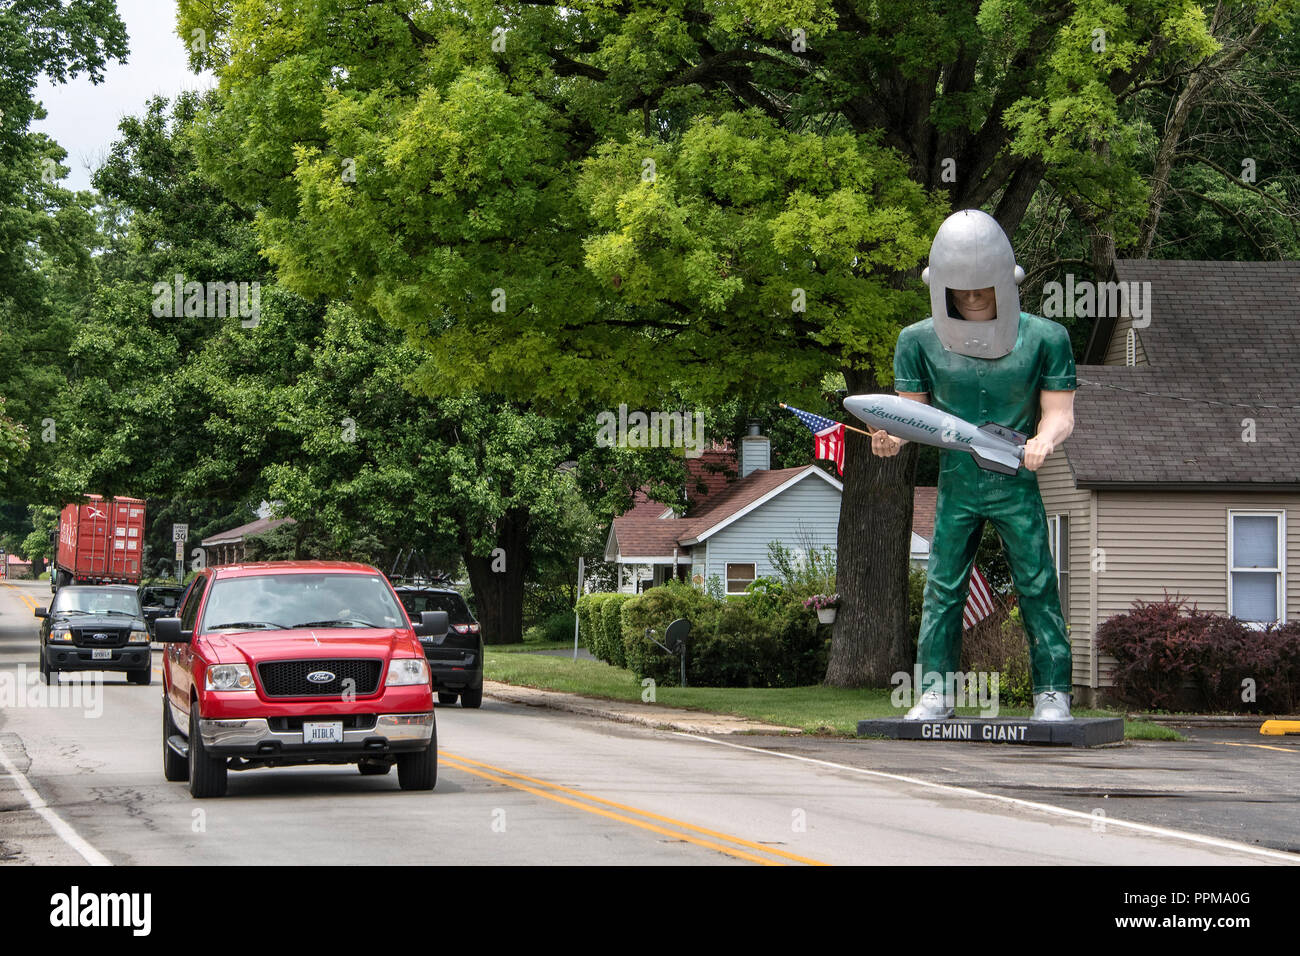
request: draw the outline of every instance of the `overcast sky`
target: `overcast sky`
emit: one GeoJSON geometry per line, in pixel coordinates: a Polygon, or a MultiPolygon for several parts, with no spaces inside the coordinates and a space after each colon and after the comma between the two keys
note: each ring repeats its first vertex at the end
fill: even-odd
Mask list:
{"type": "Polygon", "coordinates": [[[148,98],[156,94],[172,97],[186,89],[208,89],[216,83],[210,74],[195,75],[188,69],[184,44],[175,31],[176,5],[174,0],[116,0],[119,14],[126,26],[129,38],[129,54],[125,65],[114,61],[106,68],[104,82],[94,85],[83,75],[61,86],[41,80],[36,95],[49,114],[47,120],[34,122],[32,128],[48,134],[69,152],[66,163],[72,170],[62,184],[73,189],[89,189],[91,172],[106,157],[110,145],[118,138],[117,125],[122,117],[141,113],[148,98]]]}

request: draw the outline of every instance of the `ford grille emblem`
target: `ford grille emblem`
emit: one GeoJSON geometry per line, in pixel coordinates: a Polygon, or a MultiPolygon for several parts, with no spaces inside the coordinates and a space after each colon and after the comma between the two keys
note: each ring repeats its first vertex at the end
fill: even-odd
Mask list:
{"type": "Polygon", "coordinates": [[[92,634],[92,639],[99,641],[106,641],[110,639],[110,635],[106,633],[99,632],[92,634]]]}
{"type": "Polygon", "coordinates": [[[319,684],[329,683],[335,680],[335,675],[327,671],[318,671],[307,674],[307,681],[319,684]]]}

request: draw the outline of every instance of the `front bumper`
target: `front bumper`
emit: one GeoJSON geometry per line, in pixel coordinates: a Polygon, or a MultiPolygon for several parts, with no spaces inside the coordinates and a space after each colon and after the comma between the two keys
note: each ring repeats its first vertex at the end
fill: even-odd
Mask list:
{"type": "Polygon", "coordinates": [[[41,648],[45,664],[50,670],[67,671],[89,670],[112,671],[143,671],[152,668],[151,648],[148,642],[110,649],[112,655],[106,660],[96,660],[92,658],[93,648],[80,647],[70,644],[46,644],[41,648]]]}
{"type": "MultiPolygon", "coordinates": [[[[236,718],[198,719],[199,731],[205,750],[212,755],[273,759],[277,757],[306,758],[344,762],[368,756],[421,751],[430,746],[435,727],[434,713],[379,714],[373,725],[354,729],[344,727],[342,743],[304,743],[302,729],[274,730],[267,718],[236,718]]],[[[327,721],[343,715],[317,715],[306,719],[327,721]]]]}

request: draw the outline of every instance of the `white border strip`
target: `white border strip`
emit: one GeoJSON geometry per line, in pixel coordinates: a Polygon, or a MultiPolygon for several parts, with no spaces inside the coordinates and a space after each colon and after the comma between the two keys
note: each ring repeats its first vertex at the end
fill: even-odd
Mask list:
{"type": "MultiPolygon", "coordinates": [[[[991,800],[1095,824],[1098,819],[1089,813],[976,790],[969,788],[937,783],[913,777],[856,767],[824,760],[744,745],[674,730],[676,736],[731,748],[804,762],[879,778],[903,782],[934,790],[991,800]]],[[[1300,856],[1286,852],[1264,849],[1233,841],[1123,820],[1108,816],[1103,819],[1106,827],[1115,827],[1153,835],[1168,837],[1198,844],[1250,854],[1293,865],[1300,865],[1300,856]]]]}
{"type": "Polygon", "coordinates": [[[111,862],[84,839],[45,802],[4,751],[0,749],[0,765],[14,780],[31,808],[47,822],[58,836],[90,865],[97,866],[112,866],[111,862]]]}

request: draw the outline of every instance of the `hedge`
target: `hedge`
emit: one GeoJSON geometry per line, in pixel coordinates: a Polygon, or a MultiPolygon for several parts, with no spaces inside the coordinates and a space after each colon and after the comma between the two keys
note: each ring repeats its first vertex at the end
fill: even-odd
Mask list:
{"type": "Polygon", "coordinates": [[[1115,659],[1112,694],[1127,705],[1144,709],[1176,710],[1185,707],[1214,712],[1294,713],[1300,701],[1300,621],[1258,629],[1237,619],[1199,610],[1181,598],[1167,598],[1158,602],[1135,601],[1129,612],[1109,618],[1098,629],[1098,649],[1115,659]]]}
{"type": "Polygon", "coordinates": [[[650,589],[622,605],[622,632],[625,666],[642,679],[649,677],[663,685],[676,685],[679,681],[679,667],[677,659],[646,639],[646,628],[653,628],[658,632],[655,636],[661,641],[668,624],[680,617],[692,622],[688,651],[688,682],[692,681],[691,658],[698,635],[696,631],[718,603],[701,590],[685,583],[675,581],[650,589]]]}
{"type": "Polygon", "coordinates": [[[585,594],[577,602],[577,609],[579,625],[579,643],[600,659],[599,632],[597,623],[600,607],[610,595],[605,593],[585,594]]]}
{"type": "Polygon", "coordinates": [[[633,595],[615,593],[606,595],[606,600],[600,604],[600,620],[597,630],[600,635],[599,644],[603,653],[599,656],[608,663],[621,668],[626,666],[625,650],[622,635],[621,610],[626,603],[633,599],[633,595]]]}
{"type": "Polygon", "coordinates": [[[623,604],[622,616],[626,666],[642,679],[649,677],[665,687],[679,683],[678,658],[665,652],[645,636],[646,628],[653,627],[660,642],[667,625],[679,617],[692,622],[687,651],[687,680],[693,686],[801,686],[819,682],[824,676],[829,646],[829,631],[819,628],[815,613],[793,603],[779,604],[760,614],[761,603],[747,600],[718,601],[686,583],[675,582],[651,589],[623,604]]]}

